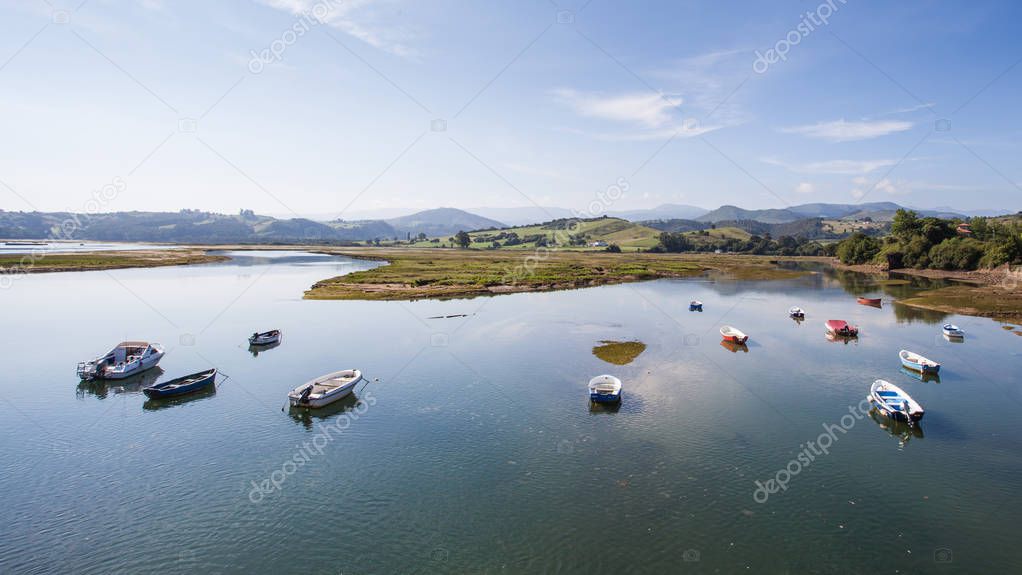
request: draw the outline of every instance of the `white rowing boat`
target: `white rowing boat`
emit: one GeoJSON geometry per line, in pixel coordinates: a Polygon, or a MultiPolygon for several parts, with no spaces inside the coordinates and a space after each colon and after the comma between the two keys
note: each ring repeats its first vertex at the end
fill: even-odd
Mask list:
{"type": "Polygon", "coordinates": [[[356,369],[338,371],[324,375],[293,389],[288,395],[290,405],[297,407],[311,407],[315,408],[327,405],[348,396],[362,379],[362,372],[356,369]]]}

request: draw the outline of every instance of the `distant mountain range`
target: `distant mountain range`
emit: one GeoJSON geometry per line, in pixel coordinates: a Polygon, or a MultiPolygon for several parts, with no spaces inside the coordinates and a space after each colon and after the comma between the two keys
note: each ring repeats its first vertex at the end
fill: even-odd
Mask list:
{"type": "MultiPolygon", "coordinates": [[[[65,238],[59,231],[66,222],[73,221],[71,240],[203,243],[311,242],[338,243],[379,239],[405,239],[423,234],[431,238],[452,236],[459,231],[495,229],[532,224],[565,218],[594,216],[556,207],[481,208],[475,213],[453,208],[438,208],[387,219],[374,219],[318,221],[310,218],[285,219],[258,215],[246,209],[235,215],[188,210],[177,212],[123,212],[89,215],[65,213],[21,212],[0,211],[0,238],[19,239],[65,238]]],[[[858,204],[805,204],[779,209],[749,210],[727,204],[711,211],[693,206],[668,204],[649,209],[625,211],[608,211],[608,216],[645,224],[658,230],[683,231],[705,228],[714,225],[738,227],[753,233],[831,237],[835,229],[848,229],[847,225],[834,227],[823,220],[889,222],[900,206],[890,201],[858,204]]],[[[963,217],[968,215],[946,207],[932,210],[915,210],[924,216],[963,217]]],[[[982,210],[984,216],[998,214],[995,210],[982,210]]]]}
{"type": "Polygon", "coordinates": [[[461,230],[502,227],[503,223],[452,208],[439,208],[389,220],[368,220],[320,222],[305,218],[279,219],[243,210],[238,215],[231,215],[188,210],[177,212],[123,212],[89,215],[60,212],[8,212],[0,210],[0,238],[15,239],[69,239],[107,241],[194,243],[315,242],[335,242],[340,243],[363,240],[405,238],[423,233],[431,237],[452,235],[461,230]],[[71,232],[68,237],[62,229],[71,232]]]}
{"type": "MultiPolygon", "coordinates": [[[[731,205],[725,205],[696,218],[697,221],[710,223],[749,220],[765,223],[787,223],[807,218],[844,219],[860,219],[869,218],[875,221],[890,221],[898,209],[904,207],[889,201],[857,204],[835,204],[819,203],[803,204],[781,209],[748,210],[731,205]]],[[[940,209],[936,210],[916,210],[920,215],[950,218],[966,216],[959,212],[940,209]]]]}

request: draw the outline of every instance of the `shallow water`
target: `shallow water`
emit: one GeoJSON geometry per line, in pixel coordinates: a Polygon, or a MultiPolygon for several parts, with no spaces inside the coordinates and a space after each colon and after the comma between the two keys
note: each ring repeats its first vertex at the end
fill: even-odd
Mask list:
{"type": "Polygon", "coordinates": [[[0,254],[9,255],[22,255],[38,257],[48,254],[84,252],[111,251],[124,251],[170,249],[178,246],[158,244],[121,243],[52,241],[48,242],[38,242],[30,240],[11,240],[4,242],[0,241],[0,254]]]}
{"type": "Polygon", "coordinates": [[[879,291],[866,277],[819,273],[792,281],[728,282],[669,280],[570,291],[448,301],[396,302],[303,301],[302,292],[318,280],[377,264],[293,252],[247,252],[224,264],[23,277],[0,295],[8,334],[0,382],[0,443],[5,457],[0,482],[0,573],[241,572],[307,573],[488,572],[898,573],[915,572],[1009,573],[1022,571],[1022,552],[1014,545],[1022,508],[1015,494],[1022,484],[1022,394],[1017,383],[1022,339],[991,320],[914,311],[885,301],[882,310],[855,304],[854,295],[879,291]],[[78,386],[74,363],[101,354],[120,340],[138,338],[165,344],[164,379],[216,365],[229,376],[214,392],[168,404],[147,402],[139,390],[144,381],[78,386]],[[828,426],[840,425],[877,377],[892,381],[911,393],[928,411],[916,430],[866,416],[835,432],[832,446],[759,504],[755,482],[773,478],[828,426]],[[371,381],[350,401],[313,413],[283,409],[289,389],[322,373],[360,367],[371,381]],[[624,401],[618,410],[589,410],[585,383],[602,372],[624,380],[624,401]],[[896,352],[904,346],[943,363],[940,382],[916,380],[901,371],[896,352]],[[604,363],[590,352],[600,340],[643,341],[648,348],[626,367],[604,363]],[[824,320],[843,318],[863,329],[857,341],[832,343],[823,336],[824,320]],[[245,337],[274,327],[284,330],[282,346],[252,354],[245,337]],[[722,347],[717,329],[731,323],[751,336],[747,350],[722,347]],[[969,333],[963,344],[940,337],[940,321],[953,321],[969,333]],[[785,315],[792,304],[807,310],[801,325],[785,315]],[[705,312],[688,312],[691,299],[703,300],[705,312]]]}

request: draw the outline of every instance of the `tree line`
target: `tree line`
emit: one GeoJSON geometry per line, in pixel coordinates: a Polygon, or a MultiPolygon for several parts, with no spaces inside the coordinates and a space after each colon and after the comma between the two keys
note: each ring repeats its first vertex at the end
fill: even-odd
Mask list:
{"type": "Polygon", "coordinates": [[[891,269],[904,268],[954,270],[971,270],[997,267],[1001,265],[1022,263],[1022,226],[1019,219],[990,218],[976,217],[968,220],[919,217],[915,211],[899,209],[892,220],[890,235],[883,238],[876,238],[857,233],[837,244],[835,254],[844,264],[883,264],[891,269]]]}

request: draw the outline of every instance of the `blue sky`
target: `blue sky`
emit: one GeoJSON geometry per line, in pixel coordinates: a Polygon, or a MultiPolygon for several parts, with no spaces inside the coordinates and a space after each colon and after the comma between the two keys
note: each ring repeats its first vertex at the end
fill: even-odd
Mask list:
{"type": "Polygon", "coordinates": [[[100,202],[103,211],[201,209],[234,212],[241,208],[283,215],[452,207],[553,205],[581,210],[621,180],[629,189],[607,209],[636,209],[666,203],[764,208],[811,202],[890,201],[924,207],[949,205],[963,209],[1022,209],[1018,95],[1022,76],[1021,6],[1014,2],[611,2],[607,0],[544,0],[493,2],[378,0],[280,0],[215,2],[155,0],[24,0],[0,3],[0,201],[3,210],[85,210],[101,189],[121,189],[100,202]]]}

